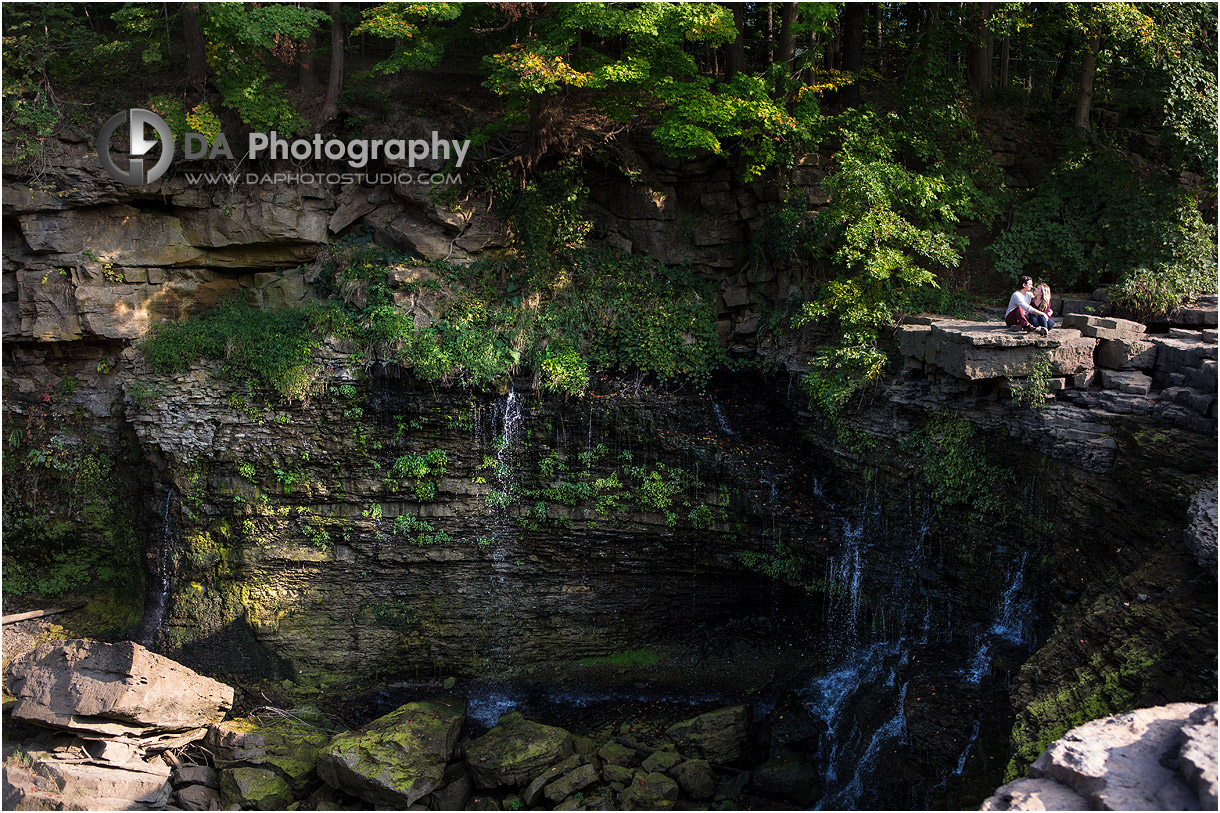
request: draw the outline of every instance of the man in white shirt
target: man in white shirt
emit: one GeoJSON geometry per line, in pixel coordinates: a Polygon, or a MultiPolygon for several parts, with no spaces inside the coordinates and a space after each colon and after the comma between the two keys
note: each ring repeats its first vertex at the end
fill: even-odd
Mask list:
{"type": "Polygon", "coordinates": [[[1005,316],[1005,324],[1012,327],[1018,327],[1026,331],[1039,333],[1044,336],[1048,334],[1047,327],[1036,327],[1027,319],[1027,313],[1033,313],[1043,317],[1048,315],[1032,306],[1032,298],[1033,280],[1029,276],[1021,275],[1019,279],[1020,288],[1012,293],[1005,316]]]}

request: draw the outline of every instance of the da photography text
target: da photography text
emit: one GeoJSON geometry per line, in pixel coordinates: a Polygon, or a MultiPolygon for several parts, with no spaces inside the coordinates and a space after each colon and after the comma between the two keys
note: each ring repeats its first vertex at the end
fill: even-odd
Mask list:
{"type": "MultiPolygon", "coordinates": [[[[317,134],[312,137],[290,140],[280,137],[275,130],[268,133],[255,132],[248,135],[245,158],[343,161],[351,168],[357,170],[380,158],[406,163],[412,169],[420,162],[451,162],[450,166],[461,169],[470,146],[470,140],[443,139],[435,130],[429,139],[354,139],[346,141],[317,134]]],[[[129,185],[144,185],[155,181],[165,174],[173,159],[176,145],[171,131],[164,119],[152,111],[137,108],[115,114],[100,129],[97,146],[100,164],[115,179],[129,185]],[[118,167],[110,151],[111,136],[118,127],[126,122],[130,127],[130,146],[127,171],[118,167]],[[161,155],[152,167],[145,167],[145,157],[158,142],[163,145],[161,155]],[[147,128],[151,128],[156,137],[147,138],[147,128]]],[[[183,140],[183,157],[187,159],[235,159],[235,154],[223,132],[210,141],[206,134],[187,132],[183,140]]],[[[299,182],[301,174],[224,173],[223,177],[250,183],[299,182]]],[[[415,183],[437,185],[459,176],[434,173],[408,174],[415,183]]],[[[383,174],[397,182],[399,173],[379,173],[360,177],[377,178],[383,174]]],[[[325,178],[339,173],[309,173],[313,179],[325,178]]]]}

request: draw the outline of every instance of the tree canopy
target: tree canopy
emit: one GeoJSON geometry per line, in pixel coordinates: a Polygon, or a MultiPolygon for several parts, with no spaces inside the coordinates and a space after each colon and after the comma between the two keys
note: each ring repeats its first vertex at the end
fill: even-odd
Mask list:
{"type": "Polygon", "coordinates": [[[483,152],[478,181],[505,204],[532,280],[554,279],[563,252],[587,240],[585,168],[610,166],[632,180],[640,171],[619,136],[652,141],[672,160],[708,157],[724,161],[741,183],[763,182],[785,188],[788,170],[807,153],[824,156],[826,201],[776,200],[759,241],[780,247],[814,285],[811,297],[792,311],[795,326],[816,325],[827,338],[811,353],[809,382],[812,398],[832,412],[885,367],[878,337],[895,316],[941,290],[964,287],[965,223],[983,227],[997,288],[1013,273],[1037,271],[1058,287],[1106,284],[1133,309],[1166,310],[1192,291],[1214,286],[1217,123],[1216,9],[1210,3],[393,3],[159,4],[7,3],[4,21],[5,157],[36,174],[42,143],[69,130],[91,137],[112,110],[139,104],[159,110],[174,128],[238,137],[244,129],[353,134],[410,116],[420,105],[412,94],[450,90],[481,110],[482,119],[469,135],[481,145],[508,145],[483,152]],[[1045,176],[1031,188],[1008,189],[983,140],[1012,129],[1051,141],[1045,176]]]}

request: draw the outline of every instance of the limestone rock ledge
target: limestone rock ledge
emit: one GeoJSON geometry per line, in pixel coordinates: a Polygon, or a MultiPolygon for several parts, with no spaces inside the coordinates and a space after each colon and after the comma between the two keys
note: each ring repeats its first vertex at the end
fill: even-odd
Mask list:
{"type": "Polygon", "coordinates": [[[1216,703],[1205,705],[1178,703],[1135,711],[1087,723],[1072,730],[1051,745],[1031,766],[1028,777],[1005,784],[983,803],[980,810],[1216,810],[1217,806],[1217,740],[1216,703]]]}

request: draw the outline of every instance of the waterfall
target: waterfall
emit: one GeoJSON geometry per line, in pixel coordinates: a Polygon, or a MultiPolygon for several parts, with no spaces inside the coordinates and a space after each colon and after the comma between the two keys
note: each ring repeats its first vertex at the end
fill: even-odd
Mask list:
{"type": "Polygon", "coordinates": [[[163,626],[169,595],[169,577],[171,569],[170,549],[173,535],[171,508],[174,493],[172,487],[167,490],[162,516],[162,532],[159,542],[155,547],[150,558],[150,573],[152,580],[147,592],[145,602],[145,612],[137,632],[136,641],[145,647],[152,648],[157,636],[163,626]]]}
{"type": "Polygon", "coordinates": [[[736,434],[730,425],[718,402],[709,393],[709,399],[711,406],[718,428],[723,434],[731,436],[736,434]]]}
{"type": "Polygon", "coordinates": [[[1033,610],[1033,600],[1024,594],[1025,571],[1028,555],[1027,551],[1010,565],[1005,588],[997,603],[993,623],[979,638],[974,655],[962,672],[968,683],[979,684],[990,672],[992,653],[996,645],[1003,644],[1018,646],[1030,643],[1030,623],[1033,610]]]}

